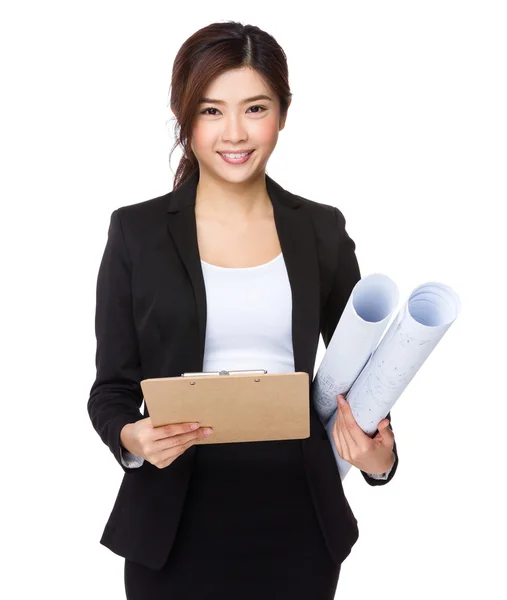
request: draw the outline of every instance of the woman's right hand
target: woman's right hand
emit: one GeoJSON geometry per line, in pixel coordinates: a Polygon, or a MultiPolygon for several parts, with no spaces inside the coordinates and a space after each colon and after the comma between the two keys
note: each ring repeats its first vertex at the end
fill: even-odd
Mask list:
{"type": "Polygon", "coordinates": [[[153,427],[150,416],[136,422],[125,425],[122,429],[120,435],[120,441],[124,448],[136,456],[141,457],[160,469],[167,467],[197,441],[208,436],[204,433],[207,428],[198,427],[195,431],[191,429],[192,423],[182,423],[153,427]]]}

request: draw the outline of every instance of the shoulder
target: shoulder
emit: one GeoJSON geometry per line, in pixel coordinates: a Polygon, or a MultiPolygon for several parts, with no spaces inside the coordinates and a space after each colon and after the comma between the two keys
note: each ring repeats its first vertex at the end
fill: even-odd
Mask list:
{"type": "Polygon", "coordinates": [[[286,191],[285,192],[300,202],[300,208],[305,210],[312,222],[316,241],[318,254],[324,262],[329,261],[330,256],[335,257],[339,255],[343,248],[354,251],[356,247],[355,240],[349,235],[348,231],[347,222],[344,214],[338,206],[332,205],[318,198],[309,198],[286,191]]]}
{"type": "Polygon", "coordinates": [[[163,195],[153,198],[128,205],[123,205],[114,210],[118,213],[121,220],[125,220],[129,221],[134,220],[159,216],[166,210],[169,197],[172,192],[170,192],[163,195]]]}
{"type": "Polygon", "coordinates": [[[314,198],[312,199],[285,190],[285,193],[294,199],[297,199],[311,217],[316,229],[316,233],[321,232],[326,236],[336,237],[337,230],[339,231],[345,228],[346,221],[343,212],[336,206],[327,203],[319,199],[314,198]]]}
{"type": "Polygon", "coordinates": [[[113,211],[112,218],[114,217],[118,220],[124,235],[127,241],[142,240],[156,232],[165,221],[169,193],[153,198],[128,205],[120,206],[113,211]]]}
{"type": "Polygon", "coordinates": [[[110,234],[115,235],[119,233],[132,258],[136,257],[137,253],[144,252],[151,247],[160,243],[164,236],[165,230],[163,226],[167,209],[168,194],[127,205],[119,206],[112,211],[110,218],[110,234]]]}
{"type": "Polygon", "coordinates": [[[336,206],[327,203],[320,199],[314,198],[311,199],[301,195],[293,193],[286,189],[284,191],[288,196],[301,202],[302,206],[304,206],[306,211],[314,217],[315,219],[327,221],[331,220],[335,223],[344,219],[342,211],[336,206]]]}

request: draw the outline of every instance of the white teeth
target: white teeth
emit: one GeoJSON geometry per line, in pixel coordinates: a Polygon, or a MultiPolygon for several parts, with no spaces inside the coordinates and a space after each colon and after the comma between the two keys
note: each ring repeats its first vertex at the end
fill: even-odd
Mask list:
{"type": "Polygon", "coordinates": [[[251,152],[245,152],[247,153],[238,154],[222,153],[223,156],[230,158],[236,159],[241,158],[246,156],[251,152]]]}

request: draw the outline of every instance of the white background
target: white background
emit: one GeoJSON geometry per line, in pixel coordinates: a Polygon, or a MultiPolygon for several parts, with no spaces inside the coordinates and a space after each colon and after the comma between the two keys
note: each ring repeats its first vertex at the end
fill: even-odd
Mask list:
{"type": "MultiPolygon", "coordinates": [[[[257,25],[272,34],[287,53],[293,98],[286,125],[268,165],[269,175],[291,192],[341,208],[363,273],[384,272],[398,284],[403,302],[418,284],[436,280],[450,285],[463,301],[460,315],[391,411],[401,463],[393,480],[384,487],[369,487],[357,470],[350,472],[343,486],[359,522],[360,538],[342,567],[336,597],[351,600],[370,598],[396,600],[436,598],[505,598],[504,569],[506,532],[504,480],[505,474],[505,231],[507,121],[505,3],[486,1],[379,1],[288,3],[87,1],[83,2],[10,2],[3,5],[0,21],[1,83],[2,312],[4,316],[2,534],[4,561],[0,595],[8,600],[47,597],[55,599],[124,598],[123,560],[98,543],[124,473],[92,427],[87,412],[88,395],[95,376],[95,284],[112,210],[164,194],[172,189],[173,175],[167,160],[173,142],[167,98],[173,61],[181,44],[197,29],[221,19],[257,25]]],[[[175,172],[181,154],[175,150],[171,165],[175,172]]],[[[325,350],[321,340],[316,369],[325,350]]]]}

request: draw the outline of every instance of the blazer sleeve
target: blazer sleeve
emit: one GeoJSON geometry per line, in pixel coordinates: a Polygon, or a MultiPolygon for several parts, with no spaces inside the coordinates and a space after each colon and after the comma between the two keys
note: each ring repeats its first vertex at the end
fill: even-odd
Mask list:
{"type": "MultiPolygon", "coordinates": [[[[354,287],[361,278],[360,269],[355,252],[356,244],[346,231],[346,221],[339,208],[333,207],[336,220],[337,244],[336,270],[330,293],[323,310],[321,332],[326,349],[330,342],[337,325],[354,287]]],[[[394,477],[398,464],[396,441],[394,441],[393,451],[395,462],[385,478],[373,477],[361,469],[362,475],[368,484],[373,486],[386,484],[394,477]]],[[[392,430],[390,411],[385,417],[390,421],[389,426],[392,430]]],[[[377,428],[373,438],[379,433],[377,428]]]]}
{"type": "Polygon", "coordinates": [[[96,289],[95,331],[97,344],[95,361],[96,365],[96,378],[91,388],[87,408],[93,426],[102,440],[107,445],[122,468],[127,473],[135,472],[136,468],[129,468],[122,459],[122,450],[120,442],[120,432],[124,425],[138,421],[144,417],[140,410],[143,398],[140,385],[141,375],[140,359],[134,322],[131,283],[132,264],[125,241],[120,216],[119,209],[115,209],[111,214],[107,240],[99,268],[96,289]]]}

